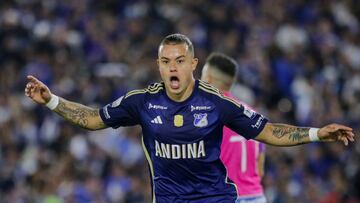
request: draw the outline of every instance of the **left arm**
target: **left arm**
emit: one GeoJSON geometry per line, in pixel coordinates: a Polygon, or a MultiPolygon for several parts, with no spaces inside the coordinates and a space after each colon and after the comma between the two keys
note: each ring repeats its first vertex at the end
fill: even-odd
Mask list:
{"type": "Polygon", "coordinates": [[[267,144],[279,146],[291,146],[303,144],[313,141],[341,141],[346,145],[348,145],[349,141],[354,141],[354,134],[352,129],[343,125],[337,124],[331,124],[314,131],[314,128],[293,126],[285,124],[276,124],[268,123],[268,121],[265,117],[238,103],[230,98],[223,96],[221,100],[219,100],[219,104],[222,108],[221,115],[221,119],[226,126],[241,135],[248,135],[244,138],[250,139],[254,139],[267,144]],[[309,131],[311,128],[311,136],[309,136],[309,131]]]}
{"type": "MultiPolygon", "coordinates": [[[[277,124],[267,123],[264,128],[261,132],[255,139],[262,142],[272,145],[281,146],[291,146],[309,143],[311,141],[309,137],[309,132],[310,128],[304,127],[293,126],[285,124],[277,124]]],[[[319,141],[342,141],[347,146],[349,141],[354,142],[354,134],[351,128],[342,125],[336,124],[331,124],[320,128],[317,132],[317,136],[319,139],[319,141]]]]}

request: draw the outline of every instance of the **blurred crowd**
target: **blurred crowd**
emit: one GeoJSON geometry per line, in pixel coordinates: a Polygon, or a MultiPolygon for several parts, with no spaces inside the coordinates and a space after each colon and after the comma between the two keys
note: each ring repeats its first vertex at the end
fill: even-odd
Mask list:
{"type": "MultiPolygon", "coordinates": [[[[211,51],[223,52],[235,58],[239,64],[238,81],[232,90],[235,95],[267,116],[272,121],[304,126],[320,126],[333,122],[339,122],[353,127],[358,137],[360,132],[360,6],[359,0],[197,0],[193,1],[147,0],[8,0],[0,2],[0,203],[25,203],[29,202],[50,203],[142,203],[151,201],[148,166],[141,145],[141,129],[136,127],[112,129],[90,132],[68,124],[48,109],[33,103],[23,94],[26,75],[33,74],[49,86],[53,93],[70,100],[97,107],[107,104],[134,88],[143,88],[152,82],[160,80],[156,64],[157,48],[162,38],[171,33],[181,33],[190,37],[195,47],[195,53],[200,62],[195,74],[198,78],[205,59],[211,51]]],[[[316,143],[290,148],[267,147],[265,176],[263,181],[269,203],[302,203],[307,202],[330,203],[360,203],[360,141],[345,147],[338,143],[324,144],[316,143]]]]}

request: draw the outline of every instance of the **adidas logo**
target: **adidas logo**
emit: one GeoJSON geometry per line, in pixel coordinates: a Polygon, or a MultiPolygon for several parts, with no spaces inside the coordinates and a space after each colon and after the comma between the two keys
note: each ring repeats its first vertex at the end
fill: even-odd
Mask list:
{"type": "Polygon", "coordinates": [[[163,124],[163,123],[160,116],[158,116],[152,120],[151,119],[151,123],[159,124],[163,124]]]}

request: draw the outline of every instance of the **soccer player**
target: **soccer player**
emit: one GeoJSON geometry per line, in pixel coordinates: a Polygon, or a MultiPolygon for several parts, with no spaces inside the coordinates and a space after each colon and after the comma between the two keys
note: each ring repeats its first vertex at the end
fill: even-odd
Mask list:
{"type": "Polygon", "coordinates": [[[228,182],[225,168],[220,158],[220,148],[223,126],[226,126],[249,139],[253,139],[273,145],[284,146],[298,145],[314,141],[334,141],[341,140],[347,145],[349,141],[354,141],[354,134],[351,128],[338,124],[331,124],[319,129],[315,128],[304,128],[281,124],[271,124],[264,116],[248,110],[232,99],[221,94],[218,89],[202,81],[194,79],[193,74],[199,60],[194,57],[194,49],[192,43],[186,36],[179,34],[172,34],[163,39],[159,47],[157,61],[162,82],[153,84],[144,89],[131,91],[100,109],[91,108],[78,103],[72,102],[52,94],[47,86],[33,76],[29,75],[24,94],[35,102],[46,106],[70,122],[84,128],[91,130],[103,129],[109,127],[117,128],[123,126],[141,125],[143,133],[142,140],[144,151],[148,161],[151,174],[153,202],[161,203],[176,202],[206,203],[213,202],[235,202],[237,194],[235,185],[228,182]]]}
{"type": "MultiPolygon", "coordinates": [[[[238,195],[238,203],[265,203],[266,201],[261,183],[261,179],[264,170],[265,152],[265,145],[255,140],[248,140],[226,127],[223,128],[223,138],[221,146],[221,152],[220,157],[227,169],[229,178],[236,184],[238,195]]],[[[212,53],[207,59],[202,71],[201,81],[202,80],[209,83],[220,90],[226,96],[233,98],[230,92],[231,87],[236,78],[237,63],[233,59],[226,55],[219,53],[212,53]]],[[[248,111],[252,111],[249,107],[245,107],[246,105],[242,104],[248,111]]]]}

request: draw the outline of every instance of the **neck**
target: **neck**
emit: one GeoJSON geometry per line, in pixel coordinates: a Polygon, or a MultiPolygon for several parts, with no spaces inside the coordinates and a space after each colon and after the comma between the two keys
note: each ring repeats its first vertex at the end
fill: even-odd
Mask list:
{"type": "Polygon", "coordinates": [[[171,100],[178,102],[182,102],[189,98],[192,93],[194,89],[195,84],[195,80],[193,77],[192,79],[186,89],[185,89],[181,92],[177,94],[173,93],[172,93],[167,89],[166,88],[166,93],[171,100]]]}
{"type": "Polygon", "coordinates": [[[229,92],[231,87],[232,86],[230,86],[227,84],[225,84],[221,82],[212,82],[211,84],[215,87],[219,89],[220,91],[225,92],[229,92]]]}
{"type": "Polygon", "coordinates": [[[211,77],[209,80],[209,82],[210,84],[218,89],[223,92],[227,92],[230,91],[231,87],[231,83],[230,85],[226,83],[225,85],[224,81],[223,83],[221,79],[215,77],[211,77]]]}
{"type": "Polygon", "coordinates": [[[234,81],[234,78],[227,75],[215,69],[211,69],[209,72],[209,83],[216,87],[217,88],[222,91],[230,91],[232,85],[234,81]]]}

